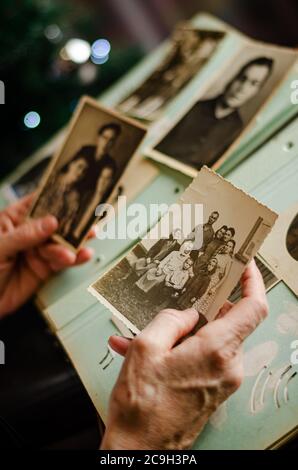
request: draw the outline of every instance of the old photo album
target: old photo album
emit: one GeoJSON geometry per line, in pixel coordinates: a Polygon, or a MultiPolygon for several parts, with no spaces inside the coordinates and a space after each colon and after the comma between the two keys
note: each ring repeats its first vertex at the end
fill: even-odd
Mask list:
{"type": "Polygon", "coordinates": [[[88,288],[91,293],[134,333],[141,331],[159,311],[165,308],[174,308],[180,310],[192,307],[198,311],[205,322],[213,320],[220,308],[236,286],[248,262],[255,256],[276,221],[277,214],[211,170],[204,166],[180,198],[136,246],[122,259],[88,288]]]}

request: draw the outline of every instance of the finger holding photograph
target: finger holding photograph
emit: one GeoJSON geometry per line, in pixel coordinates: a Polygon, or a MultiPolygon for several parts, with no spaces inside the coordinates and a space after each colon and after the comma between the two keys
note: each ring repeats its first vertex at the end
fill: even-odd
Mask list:
{"type": "Polygon", "coordinates": [[[269,232],[277,217],[275,213],[252,198],[212,171],[204,167],[185,192],[176,207],[182,209],[186,204],[203,205],[204,215],[202,222],[198,224],[191,220],[192,228],[185,237],[183,227],[168,225],[168,233],[156,241],[155,236],[164,222],[163,219],[114,267],[89,287],[89,291],[132,331],[138,333],[149,324],[159,311],[167,309],[183,310],[193,308],[200,314],[200,326],[214,319],[238,282],[247,264],[255,255],[264,239],[269,232]]]}

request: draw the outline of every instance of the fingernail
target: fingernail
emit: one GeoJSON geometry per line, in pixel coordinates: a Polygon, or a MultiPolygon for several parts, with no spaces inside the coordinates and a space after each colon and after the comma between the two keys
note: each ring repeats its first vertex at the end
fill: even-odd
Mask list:
{"type": "Polygon", "coordinates": [[[185,310],[186,311],[191,312],[195,312],[199,318],[200,314],[195,308],[192,307],[185,310]]]}
{"type": "Polygon", "coordinates": [[[86,248],[86,249],[88,253],[89,256],[92,257],[94,256],[95,250],[93,248],[89,247],[86,248]]]}
{"type": "Polygon", "coordinates": [[[41,227],[44,232],[47,233],[53,231],[57,228],[58,225],[57,220],[54,216],[50,215],[42,219],[41,223],[41,227]]]}

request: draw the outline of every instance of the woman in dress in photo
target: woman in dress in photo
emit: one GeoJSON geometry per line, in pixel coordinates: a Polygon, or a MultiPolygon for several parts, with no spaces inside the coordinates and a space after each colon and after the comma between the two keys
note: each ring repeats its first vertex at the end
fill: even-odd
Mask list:
{"type": "Polygon", "coordinates": [[[213,258],[217,260],[217,268],[211,280],[207,290],[202,297],[197,296],[197,298],[193,306],[196,310],[205,315],[206,319],[208,316],[207,312],[213,301],[218,290],[226,279],[231,269],[235,246],[235,240],[231,240],[221,247],[215,257],[213,258]]]}
{"type": "Polygon", "coordinates": [[[231,268],[231,266],[234,254],[235,246],[235,240],[231,240],[228,242],[220,248],[218,252],[215,256],[218,262],[218,267],[217,271],[218,277],[218,282],[216,286],[217,287],[219,287],[218,284],[221,280],[221,284],[223,281],[227,276],[231,268]]]}

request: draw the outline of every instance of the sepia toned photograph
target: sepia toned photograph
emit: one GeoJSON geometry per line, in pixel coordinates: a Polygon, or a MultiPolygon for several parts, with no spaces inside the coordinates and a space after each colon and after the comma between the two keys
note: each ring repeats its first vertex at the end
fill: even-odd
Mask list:
{"type": "Polygon", "coordinates": [[[144,83],[126,98],[118,107],[120,111],[143,120],[152,121],[158,118],[166,104],[180,92],[183,88],[201,69],[212,56],[216,50],[225,33],[217,31],[212,31],[197,29],[193,29],[190,24],[176,28],[171,38],[169,50],[165,58],[157,69],[148,77],[144,83]]]}
{"type": "Polygon", "coordinates": [[[57,154],[41,184],[41,189],[33,206],[30,216],[34,218],[41,217],[49,213],[57,217],[59,225],[55,238],[58,242],[63,242],[75,250],[80,246],[95,220],[95,210],[98,204],[107,202],[117,184],[147,131],[139,123],[112,111],[104,108],[91,98],[83,97],[79,104],[62,147],[57,154]]]}
{"type": "Polygon", "coordinates": [[[192,176],[204,165],[211,167],[218,161],[239,137],[252,119],[268,99],[295,59],[293,51],[283,48],[246,44],[241,52],[236,55],[233,61],[229,63],[214,77],[211,84],[187,111],[183,110],[183,116],[178,116],[178,120],[171,128],[164,131],[162,136],[158,137],[158,141],[148,153],[152,157],[192,176]]]}
{"type": "MultiPolygon", "coordinates": [[[[160,233],[153,228],[141,242],[136,245],[128,255],[90,287],[89,291],[106,306],[130,329],[135,332],[142,330],[161,309],[172,308],[181,310],[192,307],[200,313],[202,322],[213,320],[219,309],[237,284],[246,265],[256,254],[277,218],[276,214],[204,166],[181,198],[178,204],[203,205],[204,223],[199,226],[192,226],[192,230],[185,236],[184,227],[169,224],[167,237],[156,240],[149,234],[160,233]]],[[[157,226],[162,224],[162,219],[157,226]]]]}
{"type": "Polygon", "coordinates": [[[277,222],[261,249],[260,253],[262,257],[272,269],[275,275],[285,282],[290,289],[298,296],[298,214],[298,203],[295,203],[280,214],[277,222]]]}

